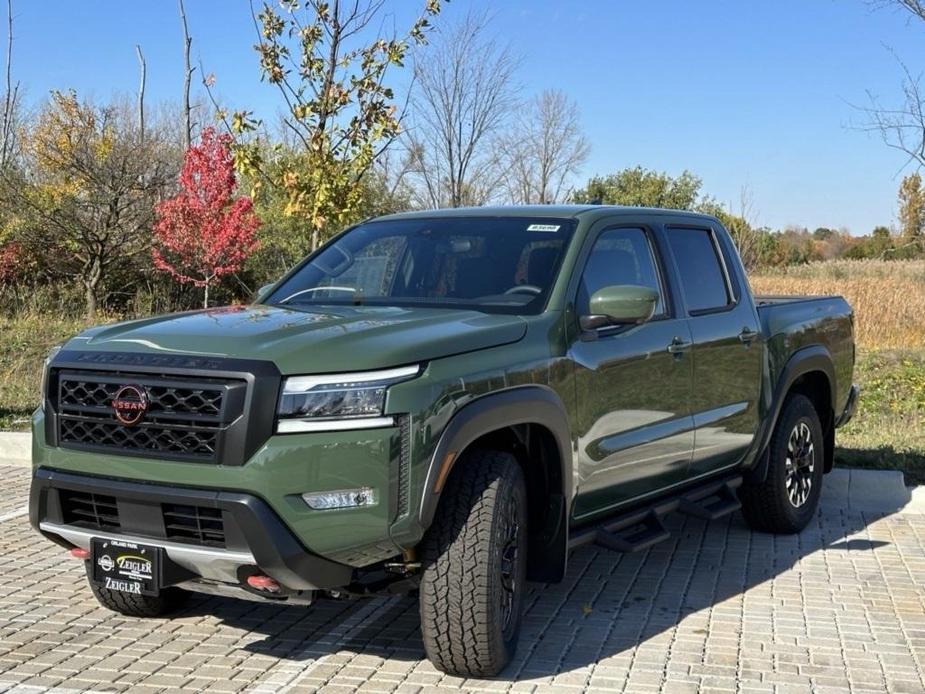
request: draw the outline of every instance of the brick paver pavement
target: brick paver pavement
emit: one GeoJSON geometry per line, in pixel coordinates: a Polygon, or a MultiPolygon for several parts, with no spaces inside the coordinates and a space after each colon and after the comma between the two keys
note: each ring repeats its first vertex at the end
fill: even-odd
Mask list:
{"type": "Polygon", "coordinates": [[[530,587],[518,656],[501,678],[489,681],[469,681],[441,675],[423,657],[415,599],[400,597],[351,601],[321,600],[308,609],[196,596],[187,609],[173,620],[137,620],[120,617],[98,606],[85,583],[82,567],[58,548],[34,535],[23,512],[29,472],[24,468],[0,467],[0,651],[0,691],[217,691],[412,692],[457,689],[524,692],[628,691],[857,692],[925,692],[925,518],[924,514],[862,515],[829,503],[800,536],[778,537],[751,533],[737,515],[710,524],[681,515],[671,519],[672,539],[638,555],[622,555],[591,546],[572,553],[567,580],[558,585],[530,587]]]}

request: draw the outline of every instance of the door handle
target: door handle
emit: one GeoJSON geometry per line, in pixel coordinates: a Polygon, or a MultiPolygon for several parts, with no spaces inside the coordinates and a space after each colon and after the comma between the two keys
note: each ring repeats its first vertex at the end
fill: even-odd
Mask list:
{"type": "Polygon", "coordinates": [[[738,336],[740,341],[744,344],[749,345],[756,339],[757,339],[760,333],[757,331],[752,330],[748,327],[744,327],[738,336]]]}
{"type": "Polygon", "coordinates": [[[667,348],[668,352],[675,355],[680,355],[691,348],[692,342],[686,341],[679,337],[675,337],[667,348]]]}

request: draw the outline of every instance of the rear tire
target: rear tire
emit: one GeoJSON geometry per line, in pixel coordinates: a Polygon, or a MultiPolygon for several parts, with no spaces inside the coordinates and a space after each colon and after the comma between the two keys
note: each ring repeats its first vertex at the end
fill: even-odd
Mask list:
{"type": "Polygon", "coordinates": [[[99,603],[105,608],[126,616],[144,618],[158,617],[176,611],[186,603],[190,595],[188,591],[173,587],[169,587],[161,590],[158,596],[135,595],[112,590],[96,585],[90,578],[91,567],[87,563],[88,582],[94,595],[99,603]]]}
{"type": "Polygon", "coordinates": [[[766,479],[760,484],[744,484],[739,491],[743,516],[752,529],[764,532],[786,534],[796,533],[804,529],[813,516],[819,503],[824,470],[825,446],[820,419],[811,400],[799,393],[787,396],[769,445],[769,459],[766,479]]]}
{"type": "Polygon", "coordinates": [[[515,458],[507,453],[492,451],[472,451],[459,460],[445,488],[433,522],[422,544],[423,573],[420,588],[420,609],[423,641],[428,657],[437,668],[449,674],[467,677],[491,677],[501,671],[513,655],[518,639],[526,570],[527,524],[527,495],[523,473],[515,458]]]}

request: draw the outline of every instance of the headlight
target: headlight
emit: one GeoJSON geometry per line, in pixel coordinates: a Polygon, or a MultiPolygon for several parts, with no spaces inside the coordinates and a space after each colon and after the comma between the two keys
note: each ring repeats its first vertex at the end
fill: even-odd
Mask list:
{"type": "Polygon", "coordinates": [[[42,371],[39,396],[40,400],[40,407],[44,412],[44,407],[46,395],[46,391],[48,380],[48,374],[50,365],[54,358],[60,351],[62,349],[62,345],[56,345],[50,349],[44,361],[42,371]]]}
{"type": "Polygon", "coordinates": [[[387,386],[415,377],[421,368],[417,365],[379,371],[344,374],[301,376],[290,377],[285,379],[278,409],[279,423],[277,429],[279,433],[379,427],[391,425],[391,419],[383,417],[387,386]]]}

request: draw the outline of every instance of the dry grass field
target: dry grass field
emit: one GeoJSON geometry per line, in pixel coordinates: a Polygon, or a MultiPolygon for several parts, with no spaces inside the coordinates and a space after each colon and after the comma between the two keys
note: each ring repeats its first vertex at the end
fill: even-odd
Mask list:
{"type": "Polygon", "coordinates": [[[27,428],[31,414],[37,405],[43,359],[51,347],[62,342],[85,327],[86,320],[27,312],[13,317],[0,317],[0,430],[23,430],[27,428]]]}
{"type": "Polygon", "coordinates": [[[925,261],[853,261],[839,260],[778,269],[770,273],[753,274],[751,284],[755,294],[842,294],[855,310],[858,346],[866,350],[893,349],[925,349],[925,261]]]}
{"type": "MultiPolygon", "coordinates": [[[[904,470],[908,482],[925,484],[925,261],[835,261],[788,268],[754,275],[751,283],[758,294],[843,294],[855,309],[859,350],[856,378],[863,388],[858,417],[838,434],[838,464],[904,470]]],[[[85,321],[30,312],[13,318],[0,318],[0,429],[25,429],[37,401],[41,363],[48,348],[80,330],[85,321]]]]}
{"type": "Polygon", "coordinates": [[[899,469],[906,473],[907,483],[925,484],[925,261],[848,261],[842,260],[798,266],[752,275],[751,282],[755,294],[842,294],[854,308],[859,352],[855,378],[863,388],[858,415],[838,436],[836,454],[839,464],[863,467],[899,469]]]}

